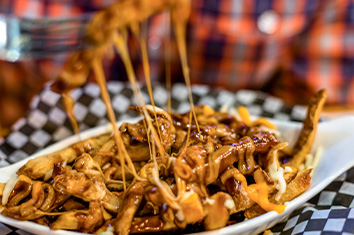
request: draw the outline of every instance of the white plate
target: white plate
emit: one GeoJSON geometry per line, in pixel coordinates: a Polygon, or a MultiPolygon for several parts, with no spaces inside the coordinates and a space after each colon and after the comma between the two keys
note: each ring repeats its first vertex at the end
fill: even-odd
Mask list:
{"type": "MultiPolygon", "coordinates": [[[[203,235],[216,234],[228,235],[243,234],[257,234],[285,219],[290,215],[290,213],[317,194],[342,173],[354,165],[354,117],[350,116],[326,122],[320,123],[313,148],[314,149],[321,145],[324,149],[320,163],[314,171],[309,190],[287,204],[284,213],[280,214],[273,211],[252,219],[214,231],[204,232],[203,235]]],[[[0,169],[0,182],[6,182],[12,177],[16,175],[16,171],[29,159],[64,148],[78,141],[78,136],[73,136],[59,142],[33,155],[28,158],[10,166],[6,167],[0,169]]],[[[59,230],[57,231],[51,230],[47,227],[26,221],[20,221],[5,217],[0,214],[0,222],[2,222],[32,233],[47,235],[66,235],[83,234],[72,232],[59,230]]],[[[278,129],[291,145],[296,139],[302,124],[290,122],[273,120],[278,129]]],[[[81,134],[81,138],[84,139],[105,133],[109,130],[109,127],[105,126],[91,129],[86,131],[81,134]]],[[[132,122],[136,121],[136,119],[129,121],[132,122]]]]}

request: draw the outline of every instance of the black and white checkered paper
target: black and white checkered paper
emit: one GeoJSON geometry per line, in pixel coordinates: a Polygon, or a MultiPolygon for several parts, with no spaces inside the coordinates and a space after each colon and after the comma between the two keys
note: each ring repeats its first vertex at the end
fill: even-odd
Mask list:
{"type": "MultiPolygon", "coordinates": [[[[72,127],[63,108],[61,97],[48,89],[44,89],[32,102],[31,109],[26,117],[19,120],[13,127],[11,132],[6,138],[0,139],[0,167],[9,165],[25,158],[41,149],[46,147],[66,137],[73,135],[72,127]]],[[[321,234],[354,234],[354,168],[352,168],[339,177],[324,190],[292,214],[286,221],[275,226],[271,229],[274,234],[306,234],[310,235],[321,234]]],[[[251,114],[285,120],[300,121],[304,119],[306,112],[305,108],[298,106],[288,106],[281,100],[256,91],[244,90],[233,93],[223,90],[212,89],[203,85],[192,86],[193,100],[196,105],[206,104],[217,110],[223,106],[234,107],[242,105],[246,106],[251,114]]],[[[97,84],[88,84],[83,87],[72,92],[72,95],[76,101],[74,109],[81,131],[83,130],[108,123],[105,106],[100,98],[100,92],[97,84]]],[[[108,88],[117,120],[123,120],[138,116],[135,112],[128,110],[129,105],[137,104],[132,91],[128,83],[116,82],[108,82],[108,88]]],[[[171,93],[173,110],[177,112],[186,112],[190,108],[187,90],[184,84],[174,84],[171,93]]],[[[153,90],[156,105],[160,107],[165,108],[168,95],[164,86],[155,83],[153,90]]],[[[0,235],[7,235],[28,234],[27,232],[0,223],[0,235]]],[[[141,88],[145,102],[149,103],[149,98],[146,86],[141,88]]]]}

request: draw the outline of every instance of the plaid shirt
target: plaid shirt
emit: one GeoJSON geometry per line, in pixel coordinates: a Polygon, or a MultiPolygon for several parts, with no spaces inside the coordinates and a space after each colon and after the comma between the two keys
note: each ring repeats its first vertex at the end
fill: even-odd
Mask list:
{"type": "MultiPolygon", "coordinates": [[[[188,27],[188,52],[192,83],[208,84],[214,87],[223,87],[232,91],[240,89],[261,89],[293,103],[306,103],[313,92],[322,88],[328,89],[328,103],[354,104],[354,0],[202,0],[192,0],[192,11],[188,27]]],[[[100,1],[96,0],[85,1],[55,0],[4,0],[0,5],[1,14],[30,18],[75,16],[88,12],[96,11],[102,7],[110,4],[113,0],[100,1]]],[[[0,63],[0,104],[4,102],[6,96],[17,99],[18,105],[27,106],[23,100],[27,100],[39,90],[48,77],[48,73],[53,75],[50,61],[32,63],[36,75],[31,78],[22,75],[16,68],[13,73],[7,64],[0,63]],[[14,78],[14,73],[19,75],[14,78]]],[[[165,38],[169,33],[166,13],[152,17],[149,21],[148,44],[152,79],[164,81],[165,38]]],[[[105,62],[106,72],[110,79],[126,80],[122,62],[117,58],[105,62]]],[[[172,81],[183,81],[176,45],[172,42],[172,81]]],[[[139,80],[144,80],[137,42],[132,40],[129,45],[139,80]]],[[[10,98],[5,105],[13,103],[10,98]]]]}

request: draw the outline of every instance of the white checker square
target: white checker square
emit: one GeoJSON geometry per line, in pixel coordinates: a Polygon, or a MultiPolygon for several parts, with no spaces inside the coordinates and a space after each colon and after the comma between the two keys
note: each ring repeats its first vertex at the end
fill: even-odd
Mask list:
{"type": "Polygon", "coordinates": [[[6,156],[4,152],[0,149],[0,159],[6,159],[7,156],[6,156]]]}
{"type": "Polygon", "coordinates": [[[54,106],[58,101],[60,99],[60,95],[52,91],[48,88],[42,91],[40,95],[42,101],[50,106],[54,106]]]}
{"type": "Polygon", "coordinates": [[[198,105],[205,105],[209,106],[214,109],[216,105],[216,102],[214,98],[209,96],[205,96],[203,97],[198,101],[198,105]]]}
{"type": "Polygon", "coordinates": [[[346,209],[346,207],[344,206],[337,205],[333,205],[329,208],[332,210],[341,209],[346,209]]]}
{"type": "Polygon", "coordinates": [[[106,107],[102,100],[100,99],[96,99],[90,104],[89,108],[91,112],[97,116],[102,117],[106,114],[106,107]]]}
{"type": "Polygon", "coordinates": [[[299,218],[299,215],[296,216],[288,220],[283,230],[285,231],[294,227],[296,224],[299,218]]]}
{"type": "Polygon", "coordinates": [[[301,120],[305,119],[306,115],[306,109],[304,107],[297,105],[295,105],[292,110],[291,115],[292,117],[296,119],[301,120]]]}
{"type": "Polygon", "coordinates": [[[28,141],[28,137],[22,133],[17,131],[10,133],[8,137],[8,143],[14,147],[16,148],[20,148],[24,146],[27,142],[28,141]]]}
{"type": "Polygon", "coordinates": [[[124,121],[128,120],[132,118],[130,115],[126,114],[122,114],[121,116],[120,114],[118,121],[123,121],[126,122],[124,121]]]}
{"type": "Polygon", "coordinates": [[[177,111],[179,113],[185,113],[189,111],[190,109],[190,104],[186,102],[182,103],[181,103],[178,108],[177,111]]]}
{"type": "Polygon", "coordinates": [[[307,220],[302,222],[298,224],[297,224],[292,232],[292,234],[294,234],[303,233],[307,225],[308,221],[307,220]]]}
{"type": "Polygon", "coordinates": [[[267,97],[263,105],[263,109],[268,112],[274,113],[278,112],[283,105],[283,101],[280,99],[273,97],[267,97]]]}
{"type": "Polygon", "coordinates": [[[108,119],[104,118],[102,118],[98,120],[97,125],[97,126],[106,125],[108,123],[108,119]]]}
{"type": "Polygon", "coordinates": [[[336,194],[336,192],[324,191],[322,192],[321,192],[318,203],[316,203],[320,206],[331,205],[334,198],[336,194]]]}
{"type": "Polygon", "coordinates": [[[180,101],[187,100],[188,98],[188,92],[186,86],[183,84],[175,84],[172,88],[171,95],[172,93],[172,97],[180,101]]]}
{"type": "Polygon", "coordinates": [[[27,154],[21,150],[16,150],[16,151],[12,153],[9,157],[9,160],[12,162],[17,162],[24,159],[24,158],[28,157],[28,154],[27,154]]]}
{"type": "Polygon", "coordinates": [[[15,122],[15,123],[12,127],[13,130],[17,130],[24,126],[26,123],[26,118],[20,118],[20,119],[15,122]]]}
{"type": "Polygon", "coordinates": [[[76,103],[74,106],[74,113],[76,117],[77,121],[83,121],[83,120],[86,116],[88,111],[86,107],[80,103],[76,103]]]}
{"type": "Polygon", "coordinates": [[[142,94],[143,99],[146,104],[151,103],[149,94],[144,92],[145,91],[141,91],[141,96],[142,94]]]}
{"type": "MultiPolygon", "coordinates": [[[[354,208],[354,198],[349,206],[349,208],[354,208]]],[[[354,212],[353,214],[353,219],[354,217],[354,212]]],[[[351,211],[352,213],[352,210],[351,211]]]]}
{"type": "Polygon", "coordinates": [[[78,88],[79,89],[75,89],[70,92],[70,95],[75,99],[73,100],[78,100],[79,98],[80,97],[81,97],[83,93],[82,89],[78,88]]]}
{"type": "Polygon", "coordinates": [[[323,230],[326,231],[341,232],[343,228],[345,221],[345,219],[343,218],[332,218],[328,219],[325,225],[323,230]]]}
{"type": "Polygon", "coordinates": [[[114,94],[118,94],[119,93],[123,90],[124,86],[125,85],[121,82],[114,81],[110,81],[109,83],[108,81],[108,91],[114,94]]]}
{"type": "Polygon", "coordinates": [[[42,147],[48,143],[50,141],[51,137],[48,133],[40,129],[39,129],[32,133],[30,137],[31,142],[38,146],[42,147]]]}
{"type": "Polygon", "coordinates": [[[277,113],[274,115],[274,119],[285,120],[285,121],[290,120],[290,119],[289,115],[282,113],[277,113]]]}
{"type": "Polygon", "coordinates": [[[210,88],[206,85],[201,85],[197,84],[199,85],[193,85],[191,88],[193,93],[200,96],[206,95],[209,92],[210,88]]]}
{"type": "Polygon", "coordinates": [[[334,180],[336,181],[345,181],[345,180],[347,176],[347,172],[345,172],[343,173],[334,180]]]}
{"type": "Polygon", "coordinates": [[[38,110],[34,110],[29,114],[28,119],[28,124],[36,128],[42,128],[44,126],[48,119],[48,116],[44,113],[38,110]]]}
{"type": "Polygon", "coordinates": [[[321,231],[306,231],[302,233],[304,234],[302,235],[321,235],[321,231]]]}
{"type": "Polygon", "coordinates": [[[153,95],[155,103],[159,106],[161,107],[162,106],[166,105],[168,97],[167,96],[167,91],[163,88],[160,86],[156,86],[153,91],[153,95]]]}
{"type": "Polygon", "coordinates": [[[354,184],[349,182],[343,182],[343,183],[339,191],[339,193],[345,194],[349,195],[354,196],[354,184]]]}
{"type": "Polygon", "coordinates": [[[311,217],[311,219],[327,219],[329,215],[330,211],[331,210],[326,209],[328,210],[320,210],[314,211],[314,212],[311,217]]]}
{"type": "Polygon", "coordinates": [[[86,84],[84,88],[84,92],[88,95],[92,97],[98,97],[100,94],[100,90],[97,84],[93,83],[89,83],[87,84],[86,84]]]}
{"type": "Polygon", "coordinates": [[[257,95],[254,91],[246,90],[241,90],[236,93],[237,100],[245,105],[249,105],[249,104],[253,103],[257,96],[257,95]]]}
{"type": "MultiPolygon", "coordinates": [[[[147,93],[143,92],[141,92],[141,95],[143,99],[144,103],[148,104],[149,102],[150,104],[150,97],[147,93]]],[[[138,104],[137,100],[135,96],[132,96],[131,99],[131,104],[134,105],[138,105],[138,104]]]]}
{"type": "Polygon", "coordinates": [[[34,96],[30,103],[30,109],[34,109],[38,106],[40,99],[41,98],[37,95],[35,96],[34,96]]]}
{"type": "Polygon", "coordinates": [[[112,105],[114,109],[115,110],[121,113],[125,113],[128,108],[130,104],[130,100],[123,95],[118,95],[114,97],[112,101],[112,105]]]}
{"type": "Polygon", "coordinates": [[[6,234],[12,232],[12,229],[11,229],[5,225],[1,223],[0,224],[0,234],[6,234]]]}
{"type": "Polygon", "coordinates": [[[247,108],[250,114],[254,116],[260,116],[262,112],[262,110],[260,106],[258,105],[250,105],[252,106],[248,106],[247,108]]]}
{"type": "Polygon", "coordinates": [[[64,123],[66,118],[67,118],[67,114],[62,110],[56,107],[55,107],[51,109],[49,113],[49,118],[52,122],[56,124],[61,125],[64,123]]]}
{"type": "MultiPolygon", "coordinates": [[[[84,123],[80,123],[79,128],[80,132],[81,132],[90,128],[89,126],[84,123]]],[[[78,141],[80,141],[79,139],[78,141]]]]}
{"type": "MultiPolygon", "coordinates": [[[[0,167],[4,167],[10,165],[5,159],[0,159],[0,167]]],[[[1,233],[1,229],[0,231],[1,233]]]]}
{"type": "Polygon", "coordinates": [[[222,105],[222,106],[226,105],[230,107],[231,106],[233,105],[235,98],[234,93],[226,91],[221,91],[223,92],[220,92],[216,99],[218,104],[222,105]]]}
{"type": "Polygon", "coordinates": [[[53,136],[53,141],[58,141],[63,139],[71,135],[72,133],[69,129],[63,126],[58,128],[56,128],[58,129],[54,132],[52,136],[53,136]]]}

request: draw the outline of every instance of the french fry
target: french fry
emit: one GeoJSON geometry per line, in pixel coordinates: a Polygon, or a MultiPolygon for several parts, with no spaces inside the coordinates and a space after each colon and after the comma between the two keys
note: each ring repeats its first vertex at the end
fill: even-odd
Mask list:
{"type": "Polygon", "coordinates": [[[315,94],[310,101],[307,111],[307,115],[303,123],[303,127],[298,138],[296,143],[293,149],[292,155],[292,159],[290,160],[290,164],[298,168],[305,159],[306,155],[310,152],[315,136],[317,129],[317,125],[319,121],[321,111],[322,111],[326,98],[326,90],[321,90],[315,94]]]}

